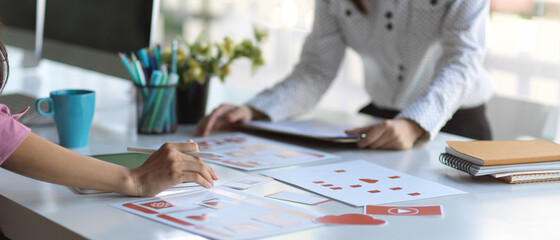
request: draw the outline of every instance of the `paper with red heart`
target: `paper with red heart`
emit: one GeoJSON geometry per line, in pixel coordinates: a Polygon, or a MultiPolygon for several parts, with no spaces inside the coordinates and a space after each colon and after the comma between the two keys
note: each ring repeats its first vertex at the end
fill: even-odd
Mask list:
{"type": "Polygon", "coordinates": [[[368,215],[362,214],[350,213],[352,214],[332,215],[328,215],[321,217],[315,218],[314,221],[320,223],[332,225],[381,225],[386,223],[386,221],[381,219],[376,219],[368,215]]]}
{"type": "Polygon", "coordinates": [[[247,193],[222,186],[218,186],[203,190],[178,193],[155,198],[132,199],[125,202],[114,203],[111,206],[156,222],[169,225],[210,239],[228,240],[241,239],[259,239],[296,231],[322,226],[323,224],[314,222],[313,218],[322,216],[313,211],[299,208],[293,205],[256,195],[247,193]]]}
{"type": "Polygon", "coordinates": [[[374,205],[378,205],[415,200],[459,194],[464,194],[465,192],[396,171],[391,169],[385,168],[364,160],[354,160],[335,163],[262,172],[262,174],[316,193],[320,195],[356,206],[374,205]]]}

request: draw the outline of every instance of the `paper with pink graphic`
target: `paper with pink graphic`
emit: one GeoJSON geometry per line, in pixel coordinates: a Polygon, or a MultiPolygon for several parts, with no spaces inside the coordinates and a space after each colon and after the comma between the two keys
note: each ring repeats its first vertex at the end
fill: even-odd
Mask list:
{"type": "Polygon", "coordinates": [[[282,203],[228,188],[223,186],[213,188],[195,192],[181,193],[162,197],[137,199],[119,203],[112,204],[113,207],[165,224],[173,226],[190,232],[214,239],[255,239],[321,226],[312,219],[321,216],[313,212],[282,203]]]}
{"type": "Polygon", "coordinates": [[[203,159],[209,162],[239,169],[248,170],[256,170],[280,167],[288,166],[330,159],[335,159],[339,157],[328,153],[289,144],[282,143],[241,133],[232,133],[213,136],[204,138],[193,139],[199,145],[200,151],[212,152],[221,154],[226,157],[219,159],[203,159]]]}

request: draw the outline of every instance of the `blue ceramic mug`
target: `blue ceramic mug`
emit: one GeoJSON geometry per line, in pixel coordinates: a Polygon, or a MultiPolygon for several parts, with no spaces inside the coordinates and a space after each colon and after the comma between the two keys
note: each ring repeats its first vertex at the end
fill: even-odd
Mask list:
{"type": "Polygon", "coordinates": [[[56,91],[52,91],[49,98],[41,98],[36,101],[36,108],[39,114],[49,116],[53,116],[58,133],[60,145],[69,148],[83,147],[88,145],[90,129],[94,113],[95,103],[95,92],[88,90],[58,90],[56,91]],[[47,102],[49,106],[48,111],[42,111],[39,105],[43,102],[47,102]]]}

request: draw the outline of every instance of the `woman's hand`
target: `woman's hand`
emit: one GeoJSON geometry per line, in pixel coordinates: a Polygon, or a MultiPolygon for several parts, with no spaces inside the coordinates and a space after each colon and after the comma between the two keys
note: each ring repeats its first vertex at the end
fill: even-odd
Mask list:
{"type": "Polygon", "coordinates": [[[209,115],[200,120],[197,127],[196,135],[205,137],[213,130],[225,128],[235,123],[240,122],[245,122],[254,119],[265,118],[265,115],[245,105],[239,106],[228,104],[222,104],[217,108],[209,115]]]}
{"type": "Polygon", "coordinates": [[[182,152],[199,151],[197,144],[191,141],[184,143],[167,143],[161,146],[156,152],[152,154],[142,166],[131,170],[134,191],[136,191],[136,194],[132,193],[131,195],[144,196],[153,196],[164,190],[183,182],[195,182],[204,187],[209,188],[213,186],[213,181],[219,179],[214,170],[207,165],[199,158],[185,154],[182,152]]]}
{"type": "Polygon", "coordinates": [[[366,137],[360,140],[357,144],[360,148],[382,149],[401,150],[410,149],[414,144],[416,140],[424,134],[424,130],[414,121],[407,119],[394,119],[392,120],[385,120],[378,124],[346,131],[346,134],[351,135],[360,135],[365,132],[366,137]]]}

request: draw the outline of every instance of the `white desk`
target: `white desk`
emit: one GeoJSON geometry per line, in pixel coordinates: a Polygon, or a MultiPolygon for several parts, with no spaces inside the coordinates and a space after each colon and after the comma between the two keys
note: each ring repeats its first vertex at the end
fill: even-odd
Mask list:
{"type": "MultiPolygon", "coordinates": [[[[421,217],[376,216],[389,222],[387,226],[328,226],[277,236],[271,239],[341,239],[346,238],[369,239],[509,239],[533,239],[556,238],[556,231],[560,209],[560,182],[509,185],[487,177],[476,178],[438,163],[438,156],[444,149],[446,140],[462,139],[448,134],[440,134],[434,141],[407,151],[382,151],[358,150],[350,146],[338,146],[304,142],[296,140],[290,142],[339,155],[343,160],[363,159],[399,171],[462,190],[469,194],[422,200],[398,204],[402,206],[425,205],[442,205],[444,210],[444,218],[421,217]]],[[[100,239],[142,239],[199,238],[184,231],[110,207],[110,203],[126,201],[129,197],[113,194],[83,196],[74,194],[66,187],[37,181],[0,169],[0,227],[6,236],[15,239],[58,239],[77,238],[100,239]]],[[[89,147],[74,150],[86,154],[94,154],[123,152],[128,145],[149,145],[172,141],[184,141],[194,136],[194,126],[181,126],[175,135],[136,135],[133,123],[134,116],[124,110],[132,110],[124,93],[123,104],[116,110],[109,107],[97,109],[89,147]]],[[[295,205],[324,214],[336,214],[362,212],[362,208],[356,208],[335,201],[317,206],[295,205]]],[[[304,191],[273,180],[246,191],[261,196],[282,190],[304,191]]],[[[256,172],[248,172],[212,165],[224,181],[234,180],[256,172]]],[[[32,127],[35,133],[53,141],[57,141],[56,132],[53,126],[32,127]]],[[[100,87],[95,89],[99,95],[116,97],[106,92],[111,90],[100,87]]],[[[58,87],[54,83],[52,89],[42,88],[38,94],[42,95],[58,87]]],[[[16,78],[10,80],[9,85],[20,84],[16,78]]]]}

